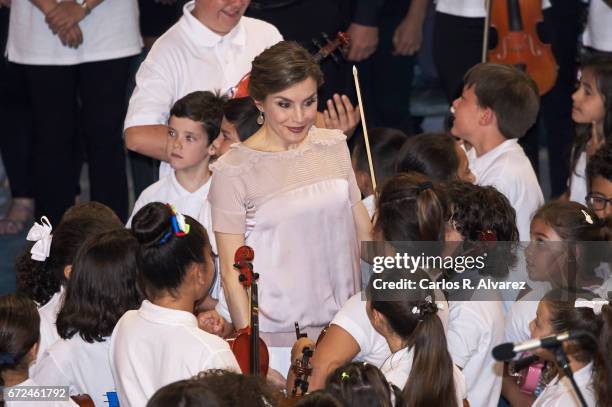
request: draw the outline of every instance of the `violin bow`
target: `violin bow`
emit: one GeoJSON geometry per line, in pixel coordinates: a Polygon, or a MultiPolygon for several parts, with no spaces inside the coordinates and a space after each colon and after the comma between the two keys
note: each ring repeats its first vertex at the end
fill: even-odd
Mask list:
{"type": "Polygon", "coordinates": [[[353,73],[354,81],[357,93],[358,103],[360,114],[365,143],[370,173],[371,178],[373,187],[373,191],[376,196],[377,192],[377,186],[371,153],[369,140],[368,133],[364,111],[362,98],[357,67],[353,64],[353,73]]]}
{"type": "Polygon", "coordinates": [[[490,14],[491,8],[491,0],[485,0],[485,16],[483,36],[483,46],[482,51],[481,62],[483,63],[487,62],[487,57],[489,37],[490,14]]]}

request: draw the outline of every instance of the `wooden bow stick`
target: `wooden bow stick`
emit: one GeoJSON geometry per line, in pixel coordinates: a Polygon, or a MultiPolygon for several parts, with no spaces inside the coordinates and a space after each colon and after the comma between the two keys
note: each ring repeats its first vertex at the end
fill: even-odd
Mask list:
{"type": "Polygon", "coordinates": [[[355,85],[357,93],[358,103],[360,114],[365,143],[370,173],[371,178],[373,187],[374,194],[378,193],[377,192],[377,186],[371,153],[367,127],[366,122],[363,106],[362,98],[357,67],[353,64],[353,73],[355,85]]]}

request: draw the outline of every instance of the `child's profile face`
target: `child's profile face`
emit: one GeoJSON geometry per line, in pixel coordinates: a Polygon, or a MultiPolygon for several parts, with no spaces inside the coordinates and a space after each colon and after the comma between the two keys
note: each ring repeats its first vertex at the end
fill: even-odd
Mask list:
{"type": "Polygon", "coordinates": [[[166,151],[168,157],[169,163],[175,171],[183,171],[197,168],[202,165],[207,165],[207,160],[209,156],[209,151],[208,136],[203,128],[202,123],[194,121],[188,118],[183,118],[171,116],[168,125],[168,131],[166,151]]]}
{"type": "Polygon", "coordinates": [[[459,162],[457,173],[457,178],[465,182],[474,183],[476,179],[474,175],[471,171],[469,165],[469,161],[467,156],[465,152],[459,143],[456,143],[455,147],[459,162]]]}
{"type": "Polygon", "coordinates": [[[606,178],[601,176],[594,176],[591,182],[590,191],[587,201],[589,206],[596,214],[600,218],[604,218],[612,215],[612,202],[606,200],[612,200],[612,182],[606,178]]]}
{"type": "Polygon", "coordinates": [[[478,100],[473,87],[464,87],[463,91],[461,96],[453,101],[452,106],[454,117],[453,125],[450,131],[452,135],[469,141],[469,137],[474,134],[483,110],[478,104],[478,100]]]}
{"type": "MultiPolygon", "coordinates": [[[[536,318],[530,322],[529,327],[532,339],[540,338],[554,334],[554,328],[551,322],[551,312],[547,301],[543,300],[539,302],[536,314],[536,318]]],[[[542,348],[539,348],[532,352],[544,360],[554,360],[553,354],[549,351],[542,348]]]]}
{"type": "Polygon", "coordinates": [[[561,238],[552,227],[541,219],[537,218],[532,220],[530,230],[530,239],[531,241],[526,250],[526,261],[528,276],[533,281],[561,281],[564,267],[562,266],[567,262],[567,257],[564,253],[564,245],[561,238]]]}
{"type": "Polygon", "coordinates": [[[232,144],[236,143],[240,143],[240,138],[236,128],[233,124],[224,117],[223,117],[221,125],[220,133],[214,140],[212,144],[214,150],[213,157],[218,158],[227,152],[232,144]]]}
{"type": "Polygon", "coordinates": [[[598,124],[603,122],[605,115],[604,99],[598,89],[595,76],[591,70],[587,69],[582,72],[579,83],[579,87],[572,95],[573,104],[572,109],[572,120],[577,123],[584,124],[598,124]]]}

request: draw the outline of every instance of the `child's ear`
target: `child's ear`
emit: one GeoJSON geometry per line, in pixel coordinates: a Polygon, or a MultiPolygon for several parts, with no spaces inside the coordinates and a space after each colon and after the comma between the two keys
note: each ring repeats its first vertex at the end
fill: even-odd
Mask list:
{"type": "Polygon", "coordinates": [[[72,265],[66,265],[64,268],[64,275],[67,281],[69,279],[72,271],[72,265]]]}
{"type": "Polygon", "coordinates": [[[482,111],[481,115],[479,119],[479,124],[482,126],[488,126],[492,124],[496,121],[496,117],[495,114],[491,108],[484,108],[486,109],[482,109],[482,111]]]}
{"type": "Polygon", "coordinates": [[[36,342],[30,349],[28,352],[28,356],[31,364],[32,363],[35,362],[38,352],[39,346],[39,342],[36,342]]]}

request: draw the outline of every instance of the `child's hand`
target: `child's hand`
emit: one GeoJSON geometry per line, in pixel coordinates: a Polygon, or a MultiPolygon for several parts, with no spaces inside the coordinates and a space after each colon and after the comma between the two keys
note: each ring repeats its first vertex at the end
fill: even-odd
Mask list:
{"type": "Polygon", "coordinates": [[[207,311],[198,313],[197,316],[198,324],[199,328],[209,333],[222,337],[225,330],[225,325],[229,323],[215,311],[211,310],[212,311],[207,311]]]}

